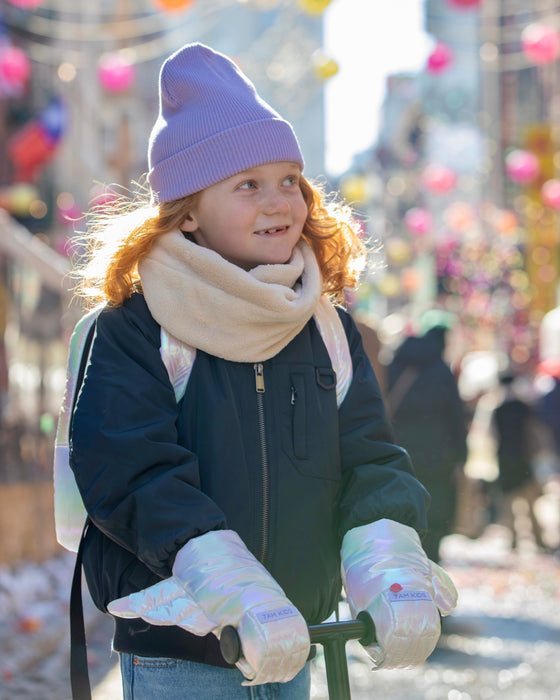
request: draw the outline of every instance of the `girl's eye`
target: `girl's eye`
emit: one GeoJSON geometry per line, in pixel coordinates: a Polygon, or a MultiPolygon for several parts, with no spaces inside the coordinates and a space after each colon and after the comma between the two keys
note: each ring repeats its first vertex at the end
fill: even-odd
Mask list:
{"type": "Polygon", "coordinates": [[[239,187],[239,189],[245,189],[247,190],[256,189],[257,186],[255,181],[249,181],[242,183],[239,187]]]}
{"type": "Polygon", "coordinates": [[[284,183],[288,186],[293,186],[298,184],[298,180],[297,176],[293,175],[292,175],[285,178],[284,183]]]}

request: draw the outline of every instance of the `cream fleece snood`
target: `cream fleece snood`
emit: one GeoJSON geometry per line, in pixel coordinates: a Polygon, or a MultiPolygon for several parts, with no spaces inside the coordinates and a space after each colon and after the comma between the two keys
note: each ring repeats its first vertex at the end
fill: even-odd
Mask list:
{"type": "Polygon", "coordinates": [[[260,265],[248,272],[229,262],[214,251],[200,246],[186,238],[180,230],[158,236],[150,254],[138,265],[146,302],[155,320],[168,332],[184,343],[218,357],[237,362],[253,362],[266,360],[274,356],[296,336],[313,315],[322,293],[321,273],[313,251],[305,241],[300,240],[294,249],[290,260],[284,264],[260,265]]]}

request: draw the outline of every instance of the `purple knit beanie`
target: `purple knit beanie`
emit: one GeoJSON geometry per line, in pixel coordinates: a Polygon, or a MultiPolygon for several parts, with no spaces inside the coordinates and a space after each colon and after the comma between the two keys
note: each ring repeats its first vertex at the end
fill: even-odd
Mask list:
{"type": "Polygon", "coordinates": [[[148,178],[154,201],[164,202],[178,199],[201,190],[244,170],[271,162],[286,161],[297,162],[303,170],[304,162],[298,142],[291,125],[258,96],[254,86],[229,58],[199,43],[185,45],[163,63],[159,78],[159,114],[150,136],[148,152],[149,168],[148,178]]]}

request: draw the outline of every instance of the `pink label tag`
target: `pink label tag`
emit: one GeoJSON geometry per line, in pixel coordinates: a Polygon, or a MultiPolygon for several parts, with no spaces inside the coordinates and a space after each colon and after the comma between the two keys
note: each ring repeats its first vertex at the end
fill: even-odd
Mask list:
{"type": "Polygon", "coordinates": [[[279,608],[274,610],[261,612],[257,613],[257,618],[261,623],[266,624],[274,621],[292,617],[297,616],[298,612],[296,608],[292,606],[286,606],[288,607],[279,608]]]}
{"type": "Polygon", "coordinates": [[[403,590],[399,592],[395,592],[390,590],[388,592],[388,597],[391,602],[404,602],[420,600],[427,600],[431,601],[432,599],[430,595],[427,591],[422,590],[410,591],[403,590]]]}

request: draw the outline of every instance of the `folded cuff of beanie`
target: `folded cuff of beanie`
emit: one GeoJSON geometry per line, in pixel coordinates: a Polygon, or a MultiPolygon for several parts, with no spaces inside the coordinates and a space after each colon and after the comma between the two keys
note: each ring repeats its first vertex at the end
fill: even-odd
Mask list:
{"type": "Polygon", "coordinates": [[[202,190],[247,169],[272,162],[288,161],[297,163],[303,171],[304,163],[297,139],[291,125],[282,119],[268,119],[246,123],[213,135],[182,150],[173,152],[170,156],[162,160],[155,159],[158,163],[148,172],[153,201],[163,202],[178,199],[202,190]]]}

